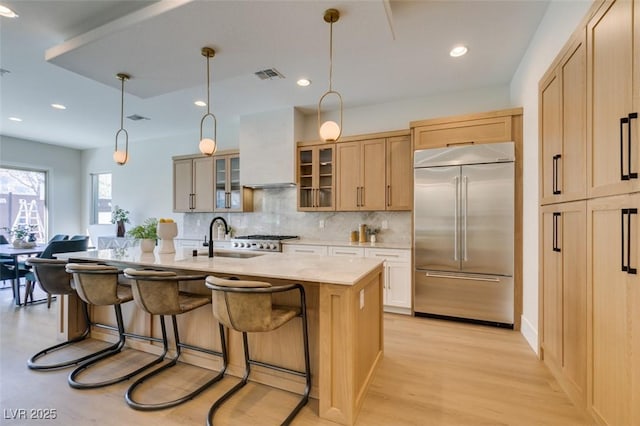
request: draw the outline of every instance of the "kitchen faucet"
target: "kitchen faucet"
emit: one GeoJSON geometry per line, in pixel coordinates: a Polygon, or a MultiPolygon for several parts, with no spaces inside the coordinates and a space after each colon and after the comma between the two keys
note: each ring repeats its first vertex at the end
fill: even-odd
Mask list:
{"type": "Polygon", "coordinates": [[[214,223],[218,220],[221,220],[224,226],[225,230],[225,235],[229,233],[229,229],[226,221],[223,217],[219,216],[213,218],[210,224],[209,231],[208,257],[211,258],[213,257],[213,246],[214,248],[213,239],[213,227],[214,223]]]}

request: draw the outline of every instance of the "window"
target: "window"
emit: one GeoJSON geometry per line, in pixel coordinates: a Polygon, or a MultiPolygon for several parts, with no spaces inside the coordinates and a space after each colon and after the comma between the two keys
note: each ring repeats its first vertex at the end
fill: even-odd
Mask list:
{"type": "Polygon", "coordinates": [[[34,231],[33,235],[39,243],[47,240],[47,215],[46,190],[47,173],[42,171],[2,167],[0,171],[0,233],[10,240],[7,230],[20,225],[30,225],[34,231]]]}
{"type": "Polygon", "coordinates": [[[111,224],[111,220],[112,184],[112,173],[103,173],[101,174],[91,174],[92,196],[92,201],[91,224],[111,224]]]}

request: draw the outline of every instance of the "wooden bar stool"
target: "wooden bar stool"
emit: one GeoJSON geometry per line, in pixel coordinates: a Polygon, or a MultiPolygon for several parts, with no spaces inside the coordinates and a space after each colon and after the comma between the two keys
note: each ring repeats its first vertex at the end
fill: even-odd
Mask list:
{"type": "Polygon", "coordinates": [[[223,279],[212,276],[207,276],[205,285],[212,290],[212,304],[214,317],[221,323],[237,331],[242,333],[245,362],[245,371],[241,381],[219,398],[210,408],[207,420],[209,426],[213,425],[213,418],[217,409],[235,393],[247,383],[249,377],[251,364],[305,377],[306,383],[301,399],[281,425],[289,425],[308,400],[311,387],[311,380],[305,292],[302,284],[295,284],[280,286],[273,286],[265,282],[223,279]],[[300,317],[302,321],[302,337],[304,348],[305,371],[298,371],[269,363],[254,360],[250,358],[247,332],[266,332],[275,330],[296,317],[300,317]],[[275,305],[272,302],[272,293],[298,290],[300,295],[300,307],[275,305]]]}
{"type": "MultiPolygon", "coordinates": [[[[124,375],[99,382],[91,383],[78,382],[77,377],[85,370],[97,363],[121,352],[125,345],[126,337],[130,337],[154,341],[160,341],[160,339],[125,332],[121,304],[134,300],[131,287],[119,283],[120,272],[117,267],[90,263],[82,264],[68,263],[65,270],[72,274],[77,294],[85,303],[98,306],[113,305],[116,317],[118,337],[118,341],[109,347],[101,354],[80,364],[76,369],[71,372],[68,378],[69,385],[74,388],[83,389],[96,388],[106,386],[124,381],[161,362],[166,354],[167,350],[166,345],[163,353],[152,361],[124,375]]],[[[103,326],[111,329],[115,328],[108,326],[103,326]]]]}
{"type": "MultiPolygon", "coordinates": [[[[72,275],[67,272],[65,268],[68,263],[64,260],[50,259],[33,257],[27,259],[25,263],[32,267],[32,271],[35,277],[49,297],[53,295],[68,295],[76,293],[75,289],[72,286],[72,275]]],[[[37,361],[46,355],[70,345],[86,339],[89,335],[91,325],[87,309],[86,303],[82,302],[81,304],[86,327],[81,335],[67,341],[44,349],[35,354],[28,360],[27,364],[30,369],[37,370],[49,370],[62,368],[77,364],[101,354],[109,350],[108,348],[74,359],[52,364],[38,364],[37,361]]]]}
{"type": "Polygon", "coordinates": [[[159,315],[162,329],[162,340],[166,349],[168,342],[164,316],[171,316],[174,333],[177,354],[170,362],[155,370],[137,379],[129,388],[126,393],[125,398],[128,405],[135,409],[142,410],[156,410],[176,406],[193,398],[215,383],[222,379],[227,367],[227,353],[224,326],[219,324],[221,352],[182,343],[180,340],[176,316],[186,313],[211,303],[211,297],[179,291],[179,282],[184,281],[191,281],[198,280],[204,283],[205,275],[178,275],[174,272],[168,271],[138,270],[128,268],[124,270],[125,277],[132,280],[132,288],[134,300],[139,308],[152,315],[159,315]],[[135,389],[148,379],[176,365],[181,354],[181,348],[184,348],[222,357],[223,364],[221,370],[212,378],[196,389],[175,400],[151,404],[136,402],[133,397],[135,389]]]}

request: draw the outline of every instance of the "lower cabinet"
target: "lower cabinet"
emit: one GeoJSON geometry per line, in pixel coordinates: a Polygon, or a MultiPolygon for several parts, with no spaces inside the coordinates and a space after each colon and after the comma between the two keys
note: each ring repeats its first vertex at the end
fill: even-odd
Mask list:
{"type": "Polygon", "coordinates": [[[563,388],[571,395],[572,399],[584,406],[586,399],[587,371],[587,327],[586,228],[586,201],[543,206],[541,210],[540,247],[540,294],[541,318],[540,353],[544,362],[558,379],[563,388]]]}
{"type": "Polygon", "coordinates": [[[391,249],[347,246],[329,246],[298,244],[283,244],[283,253],[292,253],[337,256],[378,258],[384,260],[384,276],[383,299],[384,311],[389,312],[411,315],[412,300],[411,259],[411,251],[407,249],[391,249]]]}
{"type": "Polygon", "coordinates": [[[383,302],[385,311],[410,315],[412,302],[411,275],[411,250],[391,249],[365,248],[365,256],[375,258],[384,258],[384,279],[383,302]]]}
{"type": "Polygon", "coordinates": [[[590,295],[588,309],[590,313],[589,324],[588,367],[590,388],[586,407],[598,423],[605,425],[640,425],[640,280],[637,275],[640,259],[638,240],[640,236],[638,213],[640,206],[640,194],[634,194],[599,198],[588,201],[587,208],[588,283],[590,287],[590,295]]]}

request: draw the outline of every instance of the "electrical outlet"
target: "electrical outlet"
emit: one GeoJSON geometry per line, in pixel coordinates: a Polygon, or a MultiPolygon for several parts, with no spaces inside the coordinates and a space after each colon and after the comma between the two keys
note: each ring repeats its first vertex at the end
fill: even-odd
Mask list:
{"type": "Polygon", "coordinates": [[[384,229],[388,229],[388,222],[387,220],[383,220],[381,224],[381,228],[384,229]]]}
{"type": "Polygon", "coordinates": [[[319,228],[321,228],[321,229],[325,227],[325,221],[323,220],[319,220],[319,228]]]}
{"type": "Polygon", "coordinates": [[[363,309],[364,309],[365,300],[364,295],[364,289],[361,289],[359,293],[359,303],[361,311],[363,309]]]}

